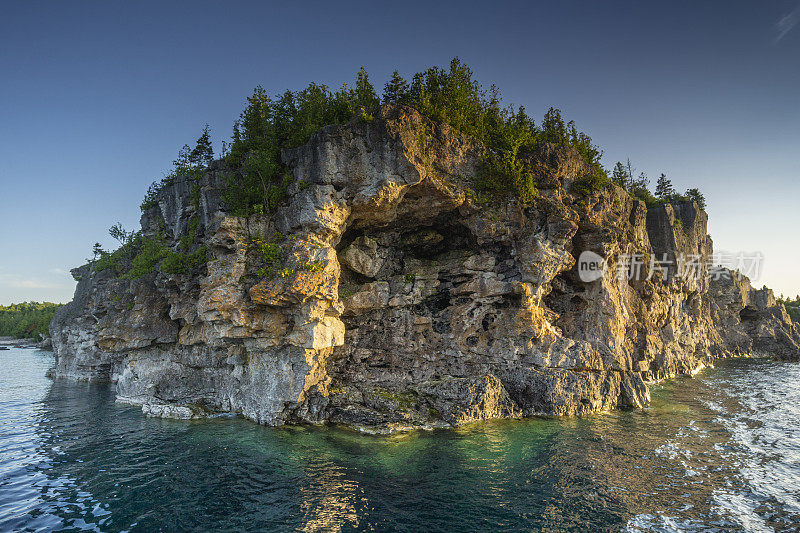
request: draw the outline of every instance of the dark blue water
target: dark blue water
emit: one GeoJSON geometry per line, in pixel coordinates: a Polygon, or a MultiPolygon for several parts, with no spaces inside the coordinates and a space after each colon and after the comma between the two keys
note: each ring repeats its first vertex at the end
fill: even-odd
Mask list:
{"type": "Polygon", "coordinates": [[[414,433],[387,437],[368,436],[342,429],[308,428],[272,429],[242,420],[169,421],[144,417],[139,409],[115,404],[110,387],[46,379],[45,372],[52,362],[50,354],[29,348],[0,352],[0,530],[120,531],[193,530],[411,531],[530,530],[534,529],[696,531],[718,530],[793,531],[800,526],[800,365],[762,360],[728,360],[694,378],[681,378],[655,387],[653,406],[643,411],[615,412],[582,418],[481,423],[459,430],[414,433]]]}

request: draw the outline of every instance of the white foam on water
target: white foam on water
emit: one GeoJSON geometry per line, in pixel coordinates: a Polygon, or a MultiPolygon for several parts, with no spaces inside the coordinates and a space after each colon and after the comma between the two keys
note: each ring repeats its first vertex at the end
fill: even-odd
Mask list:
{"type": "Polygon", "coordinates": [[[756,513],[756,505],[753,499],[743,494],[726,491],[715,490],[713,496],[715,505],[712,509],[712,511],[729,518],[739,524],[748,531],[757,532],[773,532],[773,528],[769,527],[764,520],[759,517],[756,513]]]}
{"type": "Polygon", "coordinates": [[[709,527],[699,522],[661,514],[656,515],[650,514],[639,514],[629,520],[626,525],[626,530],[630,532],[639,532],[643,531],[665,533],[671,533],[691,531],[707,531],[709,527]]]}

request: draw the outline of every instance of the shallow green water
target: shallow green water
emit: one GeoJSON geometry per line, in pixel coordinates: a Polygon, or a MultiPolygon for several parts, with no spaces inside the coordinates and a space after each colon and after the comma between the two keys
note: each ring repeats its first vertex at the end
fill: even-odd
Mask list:
{"type": "Polygon", "coordinates": [[[171,421],[145,418],[138,409],[115,404],[110,387],[47,379],[44,372],[53,363],[50,354],[36,350],[14,349],[0,353],[0,530],[98,530],[102,531],[205,530],[356,530],[435,531],[572,529],[577,530],[794,530],[800,523],[800,365],[762,360],[728,360],[694,378],[680,378],[655,387],[652,407],[642,411],[615,412],[584,418],[489,422],[451,431],[418,432],[388,437],[367,436],[343,429],[319,428],[271,429],[242,420],[171,421]]]}

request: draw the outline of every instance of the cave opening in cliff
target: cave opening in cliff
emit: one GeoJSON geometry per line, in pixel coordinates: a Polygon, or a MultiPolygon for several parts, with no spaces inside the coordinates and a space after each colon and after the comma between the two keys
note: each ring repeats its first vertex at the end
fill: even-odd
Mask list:
{"type": "MultiPolygon", "coordinates": [[[[344,298],[364,290],[377,294],[381,291],[388,292],[387,301],[404,302],[374,309],[380,315],[391,314],[396,305],[408,306],[409,311],[415,316],[429,318],[434,332],[447,335],[451,328],[448,308],[455,302],[451,290],[467,278],[455,274],[468,258],[479,253],[481,249],[474,235],[461,221],[461,217],[456,209],[432,210],[419,210],[415,199],[411,205],[399,206],[397,219],[383,226],[353,224],[343,235],[337,247],[337,254],[341,268],[340,281],[340,295],[344,298]],[[425,296],[414,296],[423,291],[425,296]]],[[[346,313],[342,318],[347,329],[355,328],[369,318],[346,313]]]]}
{"type": "Polygon", "coordinates": [[[342,280],[347,283],[361,284],[377,280],[386,280],[400,274],[411,276],[422,265],[472,255],[481,249],[471,231],[460,222],[457,209],[443,211],[421,219],[418,212],[411,210],[405,212],[401,210],[397,220],[380,227],[354,225],[344,232],[336,248],[342,270],[342,280]]]}
{"type": "Polygon", "coordinates": [[[758,319],[758,311],[750,306],[746,306],[739,312],[740,320],[745,321],[752,321],[758,319]]]}

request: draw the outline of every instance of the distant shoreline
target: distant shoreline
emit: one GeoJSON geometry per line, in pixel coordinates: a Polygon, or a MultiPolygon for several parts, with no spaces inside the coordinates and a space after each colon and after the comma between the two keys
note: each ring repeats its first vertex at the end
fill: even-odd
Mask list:
{"type": "Polygon", "coordinates": [[[25,348],[36,348],[38,343],[32,339],[25,338],[21,339],[5,336],[7,337],[0,337],[0,346],[16,347],[25,348]]]}

